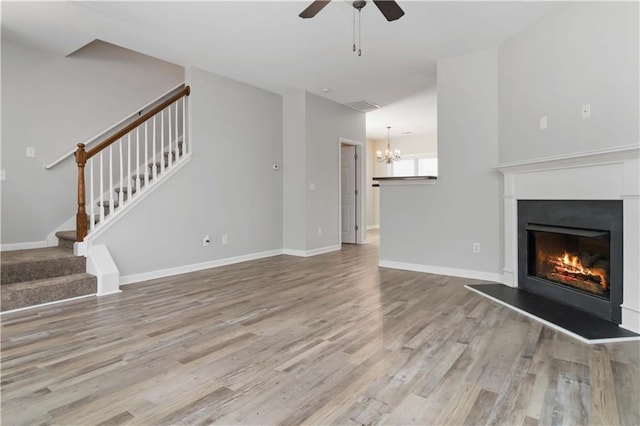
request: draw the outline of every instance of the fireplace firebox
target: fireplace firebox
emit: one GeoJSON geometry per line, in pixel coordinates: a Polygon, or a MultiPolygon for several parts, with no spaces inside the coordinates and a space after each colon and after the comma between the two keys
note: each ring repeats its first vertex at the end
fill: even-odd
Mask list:
{"type": "Polygon", "coordinates": [[[518,204],[518,286],[523,289],[585,311],[602,318],[619,324],[621,320],[622,287],[622,202],[605,200],[520,200],[518,204]]]}

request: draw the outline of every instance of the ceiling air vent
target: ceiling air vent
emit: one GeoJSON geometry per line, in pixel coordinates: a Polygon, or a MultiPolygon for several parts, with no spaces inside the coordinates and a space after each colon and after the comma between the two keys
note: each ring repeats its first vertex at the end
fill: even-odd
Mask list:
{"type": "Polygon", "coordinates": [[[364,113],[370,112],[380,108],[380,105],[377,104],[370,101],[364,100],[360,100],[362,101],[358,101],[342,104],[348,107],[364,113]]]}

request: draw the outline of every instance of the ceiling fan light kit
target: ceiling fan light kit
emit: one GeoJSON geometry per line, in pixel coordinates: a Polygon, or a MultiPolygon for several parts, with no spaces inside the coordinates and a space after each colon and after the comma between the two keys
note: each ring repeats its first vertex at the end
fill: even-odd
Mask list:
{"type": "MultiPolygon", "coordinates": [[[[357,49],[358,56],[361,56],[362,52],[361,47],[361,21],[360,17],[361,11],[366,5],[368,1],[362,0],[357,0],[352,2],[353,10],[353,44],[352,49],[355,53],[357,49]],[[355,11],[358,10],[358,42],[356,46],[356,24],[355,11]]],[[[373,2],[384,16],[389,22],[397,20],[404,15],[404,11],[400,7],[394,0],[373,0],[373,2]]],[[[307,8],[300,13],[299,16],[304,19],[312,18],[324,8],[332,0],[316,0],[310,4],[307,8]]]]}

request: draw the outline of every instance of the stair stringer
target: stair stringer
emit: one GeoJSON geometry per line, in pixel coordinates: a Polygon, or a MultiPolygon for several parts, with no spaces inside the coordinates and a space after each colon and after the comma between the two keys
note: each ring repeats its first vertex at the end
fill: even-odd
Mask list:
{"type": "Polygon", "coordinates": [[[87,273],[97,277],[97,290],[96,295],[100,296],[122,292],[119,288],[120,274],[106,245],[98,244],[91,247],[88,251],[86,266],[87,273]]]}
{"type": "Polygon", "coordinates": [[[116,209],[105,218],[104,222],[101,222],[101,226],[95,229],[88,234],[83,241],[74,243],[74,254],[76,255],[89,257],[91,248],[95,239],[104,234],[106,231],[157,189],[161,185],[191,161],[192,153],[188,152],[175,161],[171,167],[165,169],[164,173],[159,175],[148,183],[128,201],[124,207],[116,209]]]}

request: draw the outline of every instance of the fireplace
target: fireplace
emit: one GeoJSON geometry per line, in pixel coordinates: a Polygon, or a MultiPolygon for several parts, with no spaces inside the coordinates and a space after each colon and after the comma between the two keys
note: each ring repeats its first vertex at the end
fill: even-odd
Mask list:
{"type": "Polygon", "coordinates": [[[518,285],[522,289],[588,312],[594,315],[616,323],[621,324],[622,282],[622,201],[605,200],[519,200],[518,205],[518,285]]]}

